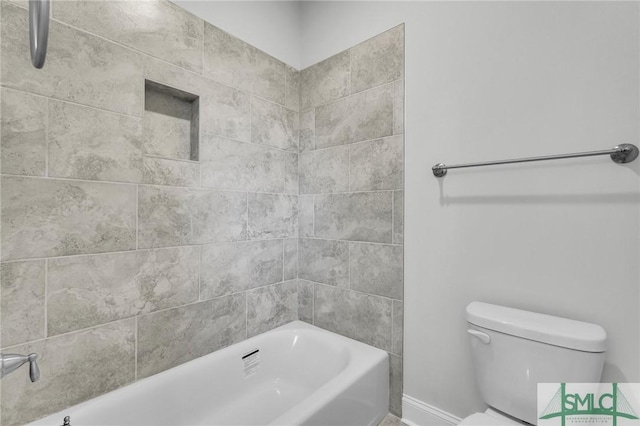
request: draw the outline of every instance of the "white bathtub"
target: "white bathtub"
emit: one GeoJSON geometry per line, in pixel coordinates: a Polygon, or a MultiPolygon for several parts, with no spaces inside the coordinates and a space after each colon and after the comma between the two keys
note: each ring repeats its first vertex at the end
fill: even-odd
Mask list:
{"type": "Polygon", "coordinates": [[[62,425],[64,416],[70,416],[72,426],[91,426],[222,425],[377,425],[388,412],[388,362],[386,352],[299,321],[286,325],[114,391],[47,417],[30,424],[53,426],[62,425]]]}

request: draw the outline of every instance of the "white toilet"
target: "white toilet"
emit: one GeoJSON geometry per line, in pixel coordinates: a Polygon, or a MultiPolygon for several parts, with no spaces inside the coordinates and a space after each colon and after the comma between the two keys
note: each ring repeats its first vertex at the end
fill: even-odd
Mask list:
{"type": "Polygon", "coordinates": [[[483,426],[537,424],[537,383],[589,383],[600,382],[606,348],[606,331],[598,325],[479,302],[471,302],[466,310],[476,382],[484,401],[491,407],[483,413],[476,413],[462,420],[458,425],[473,426],[483,426]]]}

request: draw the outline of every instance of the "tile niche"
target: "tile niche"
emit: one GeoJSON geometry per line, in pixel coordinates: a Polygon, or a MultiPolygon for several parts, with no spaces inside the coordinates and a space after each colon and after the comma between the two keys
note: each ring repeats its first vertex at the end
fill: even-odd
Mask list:
{"type": "Polygon", "coordinates": [[[145,80],[145,104],[143,118],[143,146],[145,155],[175,160],[199,161],[199,96],[148,80],[145,80]]]}

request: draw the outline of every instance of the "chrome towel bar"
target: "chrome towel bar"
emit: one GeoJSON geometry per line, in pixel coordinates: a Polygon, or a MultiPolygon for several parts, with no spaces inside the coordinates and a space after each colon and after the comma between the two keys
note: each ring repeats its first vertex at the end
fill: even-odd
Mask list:
{"type": "Polygon", "coordinates": [[[451,165],[446,165],[442,163],[438,163],[431,168],[435,177],[442,177],[446,175],[448,169],[466,168],[518,163],[563,159],[592,156],[609,155],[614,162],[619,163],[626,163],[631,162],[638,157],[638,147],[632,144],[620,144],[611,149],[605,150],[574,153],[534,157],[492,161],[451,165]]]}

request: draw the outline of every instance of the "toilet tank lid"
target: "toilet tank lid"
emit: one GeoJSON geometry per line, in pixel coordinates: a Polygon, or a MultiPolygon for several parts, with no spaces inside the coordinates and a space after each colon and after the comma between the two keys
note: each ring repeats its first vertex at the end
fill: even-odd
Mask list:
{"type": "Polygon", "coordinates": [[[606,352],[606,332],[601,326],[594,324],[522,310],[480,302],[471,302],[466,309],[467,321],[471,324],[499,332],[531,340],[566,348],[588,352],[606,352]]]}

